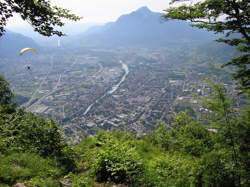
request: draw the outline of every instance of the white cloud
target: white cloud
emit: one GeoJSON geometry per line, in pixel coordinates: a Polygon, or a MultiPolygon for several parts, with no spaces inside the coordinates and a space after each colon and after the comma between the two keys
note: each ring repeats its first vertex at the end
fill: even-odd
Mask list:
{"type": "MultiPolygon", "coordinates": [[[[159,12],[163,10],[168,7],[169,0],[52,0],[52,5],[57,5],[64,8],[70,9],[74,13],[78,15],[83,17],[82,22],[90,22],[101,23],[105,22],[114,21],[121,15],[124,14],[129,13],[143,6],[147,6],[149,8],[153,11],[159,12]]],[[[17,15],[9,21],[8,26],[10,27],[23,25],[24,23],[17,15]]]]}

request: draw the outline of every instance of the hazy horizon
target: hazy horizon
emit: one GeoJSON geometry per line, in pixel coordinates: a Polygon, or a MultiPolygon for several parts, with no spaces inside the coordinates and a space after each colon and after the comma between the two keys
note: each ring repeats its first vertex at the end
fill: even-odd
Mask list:
{"type": "MultiPolygon", "coordinates": [[[[127,14],[140,8],[146,6],[151,10],[157,12],[161,12],[168,7],[169,1],[167,0],[136,0],[138,1],[130,0],[108,0],[102,1],[94,0],[90,1],[80,0],[74,0],[70,1],[64,0],[52,0],[52,4],[68,9],[79,16],[83,17],[83,19],[76,23],[93,23],[100,24],[114,21],[124,14],[127,14]]],[[[18,15],[14,15],[9,21],[7,27],[8,29],[29,26],[29,24],[21,19],[18,15]]],[[[73,21],[69,23],[74,23],[73,21]]]]}

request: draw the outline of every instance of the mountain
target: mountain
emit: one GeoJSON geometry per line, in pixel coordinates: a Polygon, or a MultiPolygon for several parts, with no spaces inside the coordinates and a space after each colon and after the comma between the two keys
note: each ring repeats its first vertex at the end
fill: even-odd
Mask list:
{"type": "Polygon", "coordinates": [[[30,26],[29,25],[13,27],[9,27],[10,30],[14,30],[23,35],[31,38],[36,42],[40,44],[38,45],[49,47],[53,47],[57,46],[58,40],[60,40],[62,41],[68,38],[69,37],[80,34],[84,32],[91,27],[92,27],[99,24],[97,23],[84,23],[78,22],[80,23],[75,22],[77,23],[67,23],[62,27],[57,27],[55,28],[66,34],[66,37],[50,36],[52,37],[43,36],[40,34],[34,31],[34,29],[30,26]]]}
{"type": "Polygon", "coordinates": [[[123,15],[119,17],[117,21],[108,23],[102,26],[98,26],[88,29],[84,34],[78,35],[74,42],[80,45],[95,46],[124,46],[147,47],[175,45],[180,43],[184,44],[195,43],[212,40],[215,36],[213,34],[203,30],[191,27],[188,22],[172,20],[167,21],[162,18],[162,13],[153,12],[146,7],[143,7],[129,14],[123,15]]]}
{"type": "Polygon", "coordinates": [[[35,48],[39,50],[40,48],[38,44],[32,39],[21,34],[16,33],[9,30],[7,30],[5,34],[1,37],[0,38],[0,57],[17,57],[19,54],[20,49],[27,47],[30,47],[35,48]]]}

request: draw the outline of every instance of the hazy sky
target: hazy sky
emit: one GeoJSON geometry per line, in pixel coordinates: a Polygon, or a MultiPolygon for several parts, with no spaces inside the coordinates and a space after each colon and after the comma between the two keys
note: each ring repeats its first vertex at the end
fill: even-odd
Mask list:
{"type": "MultiPolygon", "coordinates": [[[[116,20],[120,15],[124,14],[129,13],[143,6],[147,6],[149,8],[153,11],[160,12],[169,6],[169,0],[51,0],[52,4],[60,6],[69,9],[74,13],[78,15],[83,17],[82,21],[87,23],[91,22],[98,23],[102,23],[116,20]]],[[[25,25],[25,24],[18,16],[14,16],[8,23],[8,27],[13,27],[25,25]]]]}

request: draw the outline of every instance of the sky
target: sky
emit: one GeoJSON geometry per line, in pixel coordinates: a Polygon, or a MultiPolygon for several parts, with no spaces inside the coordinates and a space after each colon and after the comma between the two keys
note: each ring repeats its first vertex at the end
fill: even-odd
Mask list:
{"type": "MultiPolygon", "coordinates": [[[[127,14],[143,6],[146,6],[153,11],[157,12],[161,12],[169,6],[169,0],[51,0],[52,4],[68,9],[79,16],[84,18],[79,22],[92,23],[105,23],[111,21],[115,21],[120,15],[127,14]]],[[[23,22],[16,14],[8,23],[8,28],[15,27],[24,26],[29,24],[23,22]]]]}

